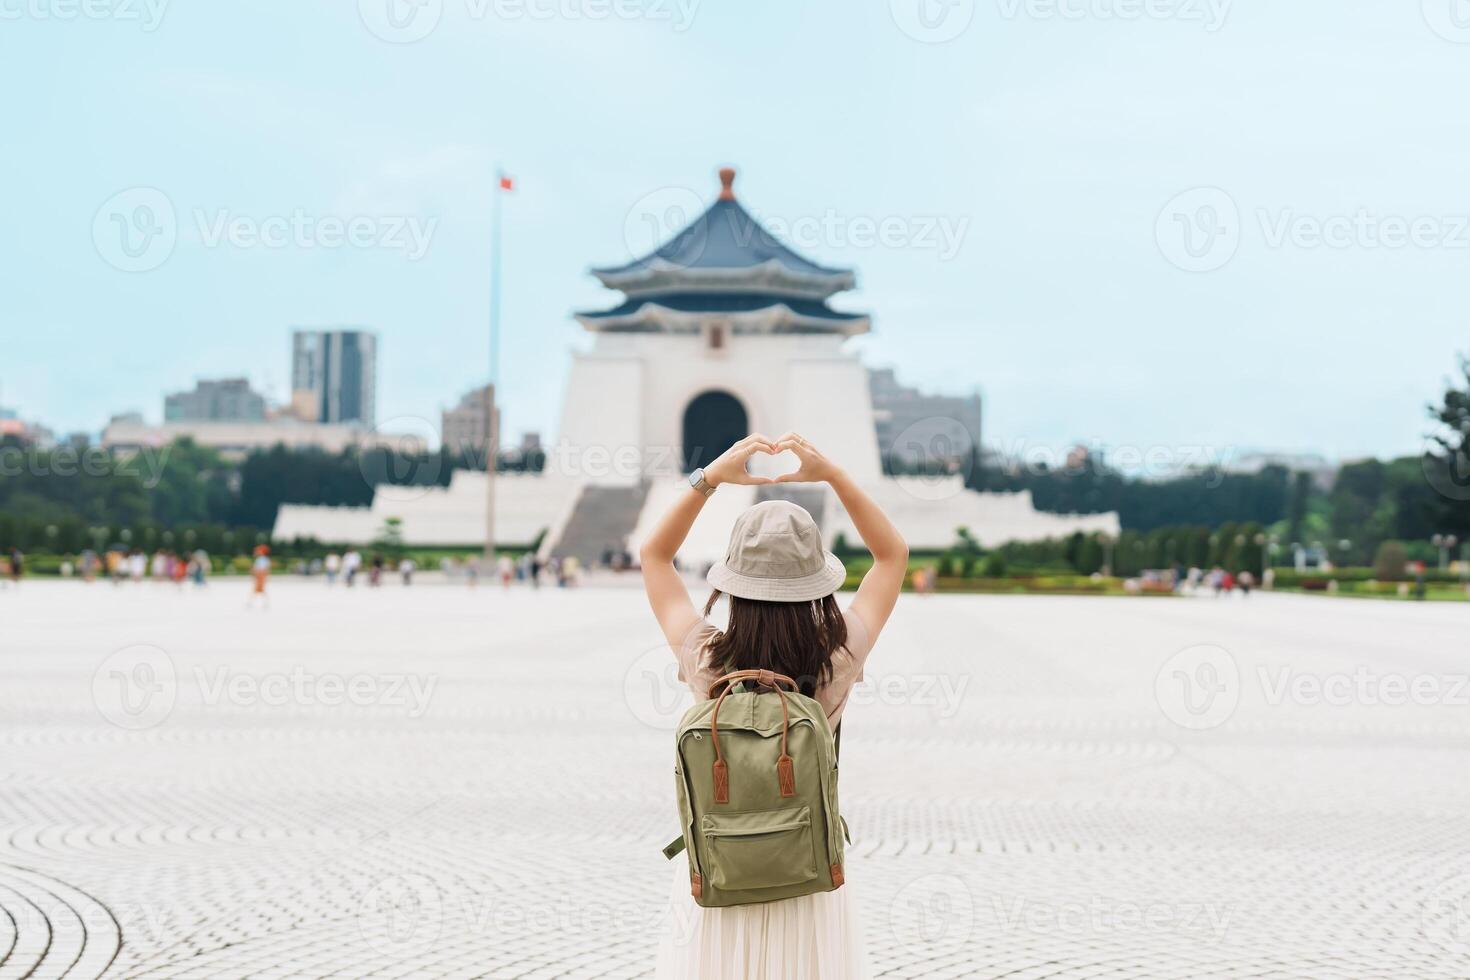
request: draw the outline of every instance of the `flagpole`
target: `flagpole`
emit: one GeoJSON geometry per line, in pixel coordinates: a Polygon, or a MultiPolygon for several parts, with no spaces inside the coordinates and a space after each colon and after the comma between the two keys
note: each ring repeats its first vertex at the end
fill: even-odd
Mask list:
{"type": "Polygon", "coordinates": [[[495,486],[498,451],[498,431],[496,407],[498,392],[501,249],[501,204],[503,172],[497,164],[492,192],[492,240],[490,290],[489,335],[489,381],[486,400],[487,421],[486,496],[486,526],[484,548],[487,575],[494,574],[491,565],[496,557],[495,530],[495,486]]]}

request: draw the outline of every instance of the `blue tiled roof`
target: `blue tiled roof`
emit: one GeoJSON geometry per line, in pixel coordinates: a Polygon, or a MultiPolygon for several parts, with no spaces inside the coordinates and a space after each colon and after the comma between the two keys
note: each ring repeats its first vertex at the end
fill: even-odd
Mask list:
{"type": "Polygon", "coordinates": [[[824,267],[797,254],[764,229],[735,199],[718,199],[698,218],[655,251],[624,265],[593,269],[597,275],[622,275],[648,268],[658,261],[688,269],[740,269],[754,267],[774,260],[794,272],[818,276],[845,276],[849,270],[824,267]]]}
{"type": "Polygon", "coordinates": [[[648,303],[683,312],[738,313],[756,311],[783,304],[798,316],[841,322],[863,320],[868,315],[832,310],[824,301],[761,293],[723,293],[689,292],[645,295],[626,300],[618,306],[609,310],[580,312],[576,316],[594,320],[614,319],[634,315],[648,303]]]}

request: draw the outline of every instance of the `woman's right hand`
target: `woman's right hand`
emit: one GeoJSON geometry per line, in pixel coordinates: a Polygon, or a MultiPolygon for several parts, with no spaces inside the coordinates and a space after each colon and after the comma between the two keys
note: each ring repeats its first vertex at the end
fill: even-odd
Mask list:
{"type": "Polygon", "coordinates": [[[770,478],[751,474],[747,469],[748,461],[758,453],[774,454],[780,451],[767,437],[757,433],[742,439],[704,468],[704,480],[712,486],[728,483],[739,485],[761,485],[776,482],[770,478]]]}

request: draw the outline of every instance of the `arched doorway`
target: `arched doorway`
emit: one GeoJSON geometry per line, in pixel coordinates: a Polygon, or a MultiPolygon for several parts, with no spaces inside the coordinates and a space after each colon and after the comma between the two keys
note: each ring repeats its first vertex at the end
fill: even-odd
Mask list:
{"type": "Polygon", "coordinates": [[[747,415],[740,401],[726,391],[711,390],[702,393],[691,400],[684,413],[682,435],[684,468],[687,473],[708,464],[749,432],[747,415]]]}

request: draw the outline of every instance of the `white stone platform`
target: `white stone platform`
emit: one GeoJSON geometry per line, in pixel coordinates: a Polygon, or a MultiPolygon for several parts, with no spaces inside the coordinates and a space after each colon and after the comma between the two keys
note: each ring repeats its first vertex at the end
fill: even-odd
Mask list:
{"type": "MultiPolygon", "coordinates": [[[[375,591],[284,581],[273,584],[270,610],[246,609],[244,581],[218,579],[201,594],[168,586],[29,582],[0,596],[0,977],[285,977],[647,977],[669,869],[657,850],[673,833],[669,728],[679,709],[666,652],[637,591],[387,585],[375,591]]],[[[875,974],[886,977],[1125,978],[1465,977],[1470,970],[1470,694],[1461,683],[1470,606],[1267,596],[1240,600],[905,596],[846,719],[841,796],[856,839],[847,875],[865,910],[875,974]]]]}

